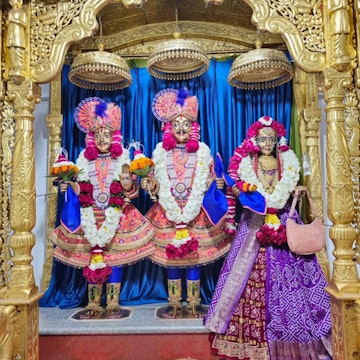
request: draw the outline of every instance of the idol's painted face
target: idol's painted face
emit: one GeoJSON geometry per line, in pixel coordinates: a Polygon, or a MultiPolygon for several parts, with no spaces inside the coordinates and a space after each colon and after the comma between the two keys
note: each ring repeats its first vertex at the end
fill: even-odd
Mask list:
{"type": "Polygon", "coordinates": [[[95,144],[100,153],[104,153],[110,151],[110,149],[113,139],[113,133],[108,129],[104,127],[101,127],[94,132],[94,136],[95,144]]]}
{"type": "Polygon", "coordinates": [[[189,140],[191,128],[192,128],[192,123],[186,117],[180,116],[179,116],[171,122],[171,131],[177,143],[185,143],[189,140]]]}
{"type": "Polygon", "coordinates": [[[259,132],[258,136],[256,137],[256,141],[263,155],[269,155],[271,154],[273,150],[277,140],[275,130],[272,130],[274,129],[267,127],[263,127],[259,132]]]}

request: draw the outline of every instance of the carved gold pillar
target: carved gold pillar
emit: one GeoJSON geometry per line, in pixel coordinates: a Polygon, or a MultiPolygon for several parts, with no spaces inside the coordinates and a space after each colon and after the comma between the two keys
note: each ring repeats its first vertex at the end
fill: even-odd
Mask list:
{"type": "MultiPolygon", "coordinates": [[[[318,91],[317,74],[312,74],[306,73],[297,68],[295,72],[294,85],[294,91],[296,102],[296,107],[298,112],[299,126],[301,141],[301,148],[302,154],[307,154],[311,170],[310,174],[302,174],[303,183],[308,187],[314,201],[321,217],[323,217],[323,198],[322,173],[320,147],[320,135],[321,111],[318,102],[318,91]]],[[[317,257],[326,278],[330,282],[330,272],[329,261],[327,257],[326,248],[317,253],[317,257]]],[[[313,221],[312,215],[308,207],[307,212],[308,221],[313,221]]]]}
{"type": "Polygon", "coordinates": [[[348,147],[346,142],[344,124],[344,89],[350,87],[352,79],[350,73],[346,72],[342,73],[332,69],[325,70],[324,92],[326,104],[325,110],[327,117],[327,134],[326,157],[327,180],[328,216],[333,224],[330,228],[330,237],[334,243],[334,252],[335,260],[333,266],[333,276],[328,291],[331,297],[331,305],[333,328],[333,337],[334,359],[341,360],[356,359],[359,355],[359,346],[356,325],[355,301],[360,299],[360,287],[356,265],[354,261],[355,252],[352,248],[356,236],[354,227],[350,224],[354,218],[354,203],[352,189],[348,147]]]}
{"type": "MultiPolygon", "coordinates": [[[[353,183],[355,203],[355,225],[357,233],[357,263],[360,264],[360,120],[359,116],[360,110],[360,68],[359,70],[360,52],[359,50],[360,46],[360,2],[358,1],[354,6],[354,11],[356,15],[356,23],[355,21],[357,44],[358,44],[357,59],[358,68],[356,69],[355,76],[355,90],[357,97],[357,103],[356,101],[357,110],[356,114],[353,114],[346,123],[348,138],[350,157],[353,175],[353,183]]],[[[360,323],[358,325],[360,328],[360,323]]]]}
{"type": "Polygon", "coordinates": [[[17,311],[17,329],[15,343],[15,354],[19,355],[22,360],[38,360],[39,352],[38,346],[39,318],[38,300],[41,296],[35,283],[33,267],[31,263],[33,258],[31,254],[32,249],[35,244],[35,235],[31,232],[35,225],[35,162],[33,132],[33,124],[35,103],[40,102],[40,88],[26,79],[21,85],[17,86],[12,83],[8,83],[8,95],[14,105],[15,115],[15,142],[13,160],[10,218],[10,222],[13,233],[10,238],[9,244],[13,254],[11,258],[13,264],[8,285],[0,291],[0,305],[16,305],[17,311]]]}
{"type": "Polygon", "coordinates": [[[0,341],[0,360],[14,360],[13,354],[15,353],[16,321],[17,316],[16,307],[12,305],[4,306],[0,306],[0,334],[1,332],[0,341]]]}
{"type": "Polygon", "coordinates": [[[346,107],[345,114],[345,131],[349,152],[349,156],[352,184],[354,199],[354,203],[355,217],[353,222],[356,232],[356,260],[359,265],[360,263],[360,123],[359,116],[360,100],[359,102],[360,94],[360,73],[359,69],[356,69],[354,85],[350,90],[346,92],[345,103],[346,107]]]}
{"type": "MultiPolygon", "coordinates": [[[[4,85],[2,71],[0,71],[0,100],[3,100],[4,98],[4,85]]],[[[3,57],[3,51],[2,46],[3,42],[2,21],[0,21],[0,59],[4,58],[3,57]]],[[[3,13],[1,7],[0,10],[0,19],[3,19],[3,13]]]]}
{"type": "MultiPolygon", "coordinates": [[[[305,138],[305,145],[304,154],[307,154],[311,170],[310,174],[304,177],[304,183],[309,189],[318,211],[321,217],[323,217],[323,196],[321,156],[320,141],[320,135],[321,111],[319,108],[313,107],[304,110],[305,138]]],[[[316,254],[323,271],[328,281],[330,281],[331,277],[329,263],[326,251],[326,247],[316,254]]],[[[307,213],[308,219],[310,222],[314,220],[313,216],[308,209],[307,213]]]]}
{"type": "Polygon", "coordinates": [[[1,129],[0,128],[1,142],[1,171],[0,182],[1,186],[0,197],[0,204],[1,208],[0,215],[0,232],[1,236],[0,241],[0,289],[7,285],[9,280],[9,275],[11,267],[11,258],[8,240],[11,233],[10,220],[10,201],[9,192],[11,188],[12,166],[14,142],[15,124],[13,106],[9,104],[8,100],[5,96],[4,99],[0,99],[1,129]]]}
{"type": "MultiPolygon", "coordinates": [[[[61,145],[61,131],[63,119],[61,112],[61,75],[59,75],[51,82],[50,95],[50,112],[47,118],[47,126],[49,130],[48,161],[48,169],[50,169],[52,165],[57,159],[56,151],[61,145]]],[[[53,186],[53,179],[49,177],[47,184],[48,192],[47,203],[48,210],[47,213],[47,235],[49,235],[54,230],[56,223],[56,219],[58,195],[57,187],[53,186]]],[[[47,236],[46,242],[46,256],[43,268],[42,289],[47,290],[51,277],[53,256],[52,258],[53,244],[48,240],[50,236],[47,236]]]]}

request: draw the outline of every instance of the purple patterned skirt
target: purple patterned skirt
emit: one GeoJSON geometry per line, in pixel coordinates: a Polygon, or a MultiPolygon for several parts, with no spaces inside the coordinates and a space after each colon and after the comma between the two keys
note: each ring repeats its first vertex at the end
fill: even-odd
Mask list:
{"type": "MultiPolygon", "coordinates": [[[[263,223],[264,217],[244,209],[236,236],[222,268],[208,313],[204,319],[204,326],[216,334],[211,346],[220,356],[235,359],[260,360],[268,359],[275,360],[299,360],[332,359],[331,332],[331,319],[329,295],[325,290],[327,283],[315,255],[301,256],[291,253],[286,244],[279,247],[273,246],[261,247],[255,237],[255,233],[263,223]]],[[[284,211],[280,217],[282,224],[286,222],[288,211],[284,211]]]]}

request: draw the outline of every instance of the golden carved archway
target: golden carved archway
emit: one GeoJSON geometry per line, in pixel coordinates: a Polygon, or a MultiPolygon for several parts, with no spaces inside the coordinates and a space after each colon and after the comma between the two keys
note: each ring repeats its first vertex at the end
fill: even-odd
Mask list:
{"type": "MultiPolygon", "coordinates": [[[[250,50],[260,35],[265,45],[289,50],[296,67],[294,86],[303,150],[309,154],[314,173],[308,183],[318,206],[322,210],[321,169],[319,150],[319,126],[322,115],[318,105],[318,89],[320,85],[326,104],[326,172],[327,214],[332,223],[329,236],[334,243],[335,260],[328,290],[331,297],[335,359],[358,359],[360,352],[360,330],[360,289],[353,246],[355,239],[359,244],[359,125],[358,114],[359,92],[358,46],[359,40],[359,4],[345,0],[298,0],[293,2],[277,0],[249,0],[229,2],[218,0],[201,2],[209,21],[186,20],[184,16],[181,21],[182,33],[202,40],[211,39],[205,47],[209,55],[227,55],[250,50]],[[222,6],[224,15],[229,16],[227,24],[215,21],[210,15],[220,16],[222,6]],[[241,27],[234,19],[241,15],[248,17],[241,27]]],[[[60,141],[61,120],[59,75],[64,62],[78,51],[86,51],[95,45],[98,13],[104,15],[103,25],[111,29],[114,25],[106,22],[106,15],[120,10],[124,16],[115,17],[123,26],[126,22],[124,15],[134,16],[151,4],[155,6],[156,1],[125,0],[121,1],[99,0],[28,0],[15,0],[14,6],[3,4],[1,9],[4,28],[0,50],[5,63],[4,72],[0,74],[0,110],[2,122],[2,162],[1,191],[2,219],[0,290],[0,311],[11,325],[8,340],[2,348],[1,358],[9,359],[16,353],[23,359],[38,359],[38,301],[41,295],[34,281],[31,250],[36,240],[32,232],[35,222],[35,196],[34,179],[35,175],[33,133],[34,106],[40,101],[39,84],[52,81],[50,112],[47,121],[51,136],[49,150],[56,148],[60,141]],[[13,252],[12,257],[7,253],[9,245],[13,252]],[[21,313],[14,313],[14,305],[21,313]],[[10,199],[7,193],[11,186],[10,199]],[[9,269],[11,277],[6,276],[9,269]],[[21,21],[15,22],[14,17],[21,21]]],[[[105,34],[105,47],[113,43],[113,51],[132,58],[137,54],[145,56],[156,42],[172,35],[173,29],[170,18],[159,23],[153,21],[134,27],[125,28],[121,37],[110,34],[105,34]]],[[[53,226],[54,206],[50,203],[48,225],[53,226]]],[[[169,15],[171,8],[166,1],[158,2],[169,15]]],[[[200,11],[200,1],[194,1],[196,11],[200,11]]],[[[319,254],[321,260],[326,265],[326,256],[319,254]]],[[[6,330],[0,328],[0,339],[6,330]]]]}

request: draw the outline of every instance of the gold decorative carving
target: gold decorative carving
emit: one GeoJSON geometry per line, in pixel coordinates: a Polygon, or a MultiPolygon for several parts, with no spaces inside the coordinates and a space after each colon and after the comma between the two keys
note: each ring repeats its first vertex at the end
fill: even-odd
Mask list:
{"type": "MultiPolygon", "coordinates": [[[[230,57],[235,55],[249,50],[250,49],[246,46],[228,42],[224,40],[218,40],[200,39],[196,38],[195,41],[201,45],[205,52],[209,57],[218,58],[230,57]]],[[[144,43],[140,43],[116,50],[117,54],[129,60],[136,59],[146,59],[156,46],[160,42],[156,41],[151,41],[144,43]]]]}
{"type": "Polygon", "coordinates": [[[111,1],[109,0],[79,0],[79,2],[69,1],[59,1],[56,5],[55,9],[50,5],[46,5],[46,1],[32,0],[32,21],[33,25],[32,45],[34,48],[35,57],[32,58],[32,80],[39,83],[43,83],[51,81],[61,70],[68,47],[73,43],[91,35],[98,25],[96,18],[97,12],[103,7],[111,1]],[[36,44],[43,44],[43,34],[49,34],[46,46],[37,47],[36,44]],[[44,8],[49,16],[44,18],[44,8]]]}
{"type": "MultiPolygon", "coordinates": [[[[61,131],[63,119],[61,112],[61,76],[59,75],[51,82],[50,95],[50,112],[47,118],[47,126],[49,130],[48,159],[48,169],[50,169],[52,165],[57,159],[56,150],[60,148],[61,144],[61,131]]],[[[56,225],[56,218],[58,196],[57,187],[53,186],[51,177],[47,182],[47,194],[48,192],[47,201],[47,235],[48,235],[53,231],[56,225]]],[[[43,268],[42,289],[47,290],[51,277],[53,256],[52,258],[53,244],[48,240],[50,236],[47,236],[46,242],[46,249],[45,262],[43,268]]]]}
{"type": "MultiPolygon", "coordinates": [[[[323,183],[322,172],[320,148],[320,134],[321,110],[317,107],[314,106],[304,109],[305,136],[305,147],[302,154],[307,154],[309,158],[311,171],[309,175],[304,177],[304,183],[308,186],[319,213],[323,218],[323,183]]],[[[331,277],[329,263],[326,253],[326,247],[317,253],[318,260],[327,279],[329,282],[331,277]]],[[[315,74],[307,74],[307,85],[309,101],[306,102],[309,103],[313,102],[312,95],[317,85],[315,80],[316,78],[315,74]]],[[[310,209],[308,206],[307,211],[308,222],[312,222],[314,219],[314,214],[310,214],[310,209]]]]}
{"type": "MultiPolygon", "coordinates": [[[[0,71],[0,101],[3,101],[5,96],[4,91],[3,72],[4,71],[0,71]]],[[[1,20],[0,33],[0,44],[2,44],[3,44],[3,29],[2,22],[1,20]]],[[[0,45],[0,64],[2,63],[3,55],[3,47],[0,45]]],[[[3,13],[1,7],[0,10],[0,19],[3,19],[3,13]]],[[[6,66],[2,67],[6,69],[6,66]]],[[[1,288],[1,284],[0,286],[1,288]]]]}
{"type": "Polygon", "coordinates": [[[356,55],[356,52],[352,44],[352,40],[354,31],[350,30],[353,28],[352,24],[353,13],[352,8],[348,5],[349,1],[347,0],[329,0],[327,8],[325,8],[325,19],[329,22],[328,26],[330,43],[329,44],[328,58],[330,63],[333,68],[339,71],[344,71],[349,69],[350,64],[354,59],[356,55]]]}
{"type": "Polygon", "coordinates": [[[34,66],[37,64],[45,63],[49,57],[51,52],[53,43],[56,37],[63,28],[67,26],[72,22],[73,18],[78,16],[85,0],[75,2],[67,1],[60,1],[56,3],[48,4],[47,1],[42,1],[32,0],[31,9],[31,19],[32,23],[31,32],[31,46],[32,50],[31,61],[31,65],[34,66]]]}
{"type": "Polygon", "coordinates": [[[346,142],[344,119],[344,112],[345,108],[344,97],[345,89],[352,89],[351,72],[342,73],[328,68],[324,73],[324,98],[326,102],[325,110],[327,115],[327,143],[326,147],[327,155],[327,185],[328,215],[333,224],[330,228],[330,237],[333,241],[335,260],[333,266],[332,280],[328,289],[331,297],[333,332],[333,343],[335,359],[351,359],[359,350],[358,343],[359,337],[354,336],[356,321],[354,305],[354,301],[359,300],[360,288],[358,275],[354,259],[355,253],[353,249],[353,245],[356,235],[355,230],[351,223],[354,218],[354,208],[348,148],[346,142]]]}
{"type": "MultiPolygon", "coordinates": [[[[283,45],[282,36],[265,33],[257,34],[254,28],[251,32],[248,28],[243,27],[212,23],[183,21],[179,21],[179,26],[184,37],[191,34],[191,38],[203,45],[206,50],[208,47],[212,48],[211,41],[217,41],[221,38],[226,47],[219,52],[223,52],[228,47],[237,47],[237,52],[246,51],[253,48],[256,40],[260,39],[264,45],[283,45]]],[[[175,30],[174,22],[164,22],[160,24],[148,24],[102,37],[105,48],[114,52],[127,54],[130,46],[141,45],[150,49],[146,52],[140,52],[140,54],[148,55],[159,42],[166,38],[172,38],[175,30]]],[[[96,49],[96,42],[92,39],[85,39],[76,45],[81,49],[87,51],[96,49]]]]}
{"type": "Polygon", "coordinates": [[[274,34],[281,34],[285,40],[292,57],[300,68],[311,73],[323,70],[325,66],[325,46],[322,28],[322,10],[321,12],[322,1],[318,0],[291,2],[293,1],[253,1],[249,0],[245,2],[251,3],[254,10],[252,18],[254,23],[261,30],[266,30],[274,34]],[[309,24],[311,24],[311,31],[309,25],[309,24]]]}
{"type": "Polygon", "coordinates": [[[354,306],[356,320],[357,328],[357,333],[360,333],[360,300],[356,300],[354,306]]]}
{"type": "Polygon", "coordinates": [[[359,298],[359,288],[348,288],[345,293],[337,293],[332,289],[328,289],[331,296],[332,325],[333,357],[336,360],[359,359],[359,349],[358,336],[353,336],[360,333],[359,332],[357,325],[359,306],[360,301],[359,298]]]}
{"type": "MultiPolygon", "coordinates": [[[[31,58],[32,80],[40,83],[51,81],[60,70],[59,65],[65,61],[65,54],[71,44],[91,36],[97,27],[96,15],[105,5],[109,4],[111,0],[79,0],[75,1],[65,0],[50,4],[46,1],[32,0],[31,15],[32,30],[31,35],[31,58]]],[[[182,32],[196,38],[197,33],[199,38],[217,39],[221,38],[226,42],[237,44],[241,47],[250,48],[255,40],[255,28],[251,31],[237,27],[214,23],[198,23],[190,21],[181,23],[182,32]],[[228,42],[225,37],[233,40],[228,42]]],[[[142,26],[136,28],[132,26],[129,30],[107,37],[103,35],[103,41],[105,48],[113,52],[148,41],[156,39],[160,40],[171,36],[174,31],[174,22],[165,23],[142,26]]],[[[267,33],[262,35],[261,40],[265,43],[283,46],[283,40],[280,36],[267,33]]],[[[87,40],[83,43],[87,49],[96,47],[95,41],[87,40]]],[[[149,48],[147,55],[153,49],[149,48]]],[[[75,46],[83,46],[79,44],[75,46]]]]}
{"type": "MultiPolygon", "coordinates": [[[[358,44],[359,25],[352,22],[359,19],[359,2],[334,0],[338,4],[343,4],[336,16],[344,20],[345,6],[348,16],[350,32],[345,28],[339,31],[332,28],[328,5],[334,3],[317,0],[244,0],[253,9],[252,20],[264,36],[284,38],[296,66],[321,78],[326,103],[327,131],[327,179],[328,215],[333,224],[330,230],[330,236],[334,243],[334,270],[329,289],[331,299],[333,326],[334,360],[358,359],[360,353],[359,328],[360,299],[359,280],[354,260],[355,252],[352,248],[356,235],[354,221],[359,225],[359,191],[355,184],[359,174],[358,135],[359,125],[356,121],[353,93],[351,87],[354,82],[358,99],[359,75],[347,72],[357,64],[353,56],[353,47],[358,44]],[[344,72],[337,72],[337,60],[343,52],[351,59],[344,72]],[[339,36],[345,38],[344,47],[335,49],[339,36]],[[336,51],[339,55],[333,62],[331,53],[336,51]],[[357,35],[357,42],[353,39],[354,29],[357,35]]],[[[34,237],[31,232],[35,222],[34,190],[30,183],[34,178],[32,123],[33,108],[38,94],[36,87],[26,79],[20,86],[8,81],[10,62],[4,53],[6,46],[5,36],[1,36],[0,49],[4,72],[0,72],[0,108],[2,141],[1,156],[4,150],[12,154],[1,159],[1,244],[0,302],[3,307],[14,303],[19,311],[16,323],[15,353],[23,359],[38,359],[38,294],[34,284],[31,262],[31,250],[34,243],[34,237]],[[11,204],[11,221],[14,232],[10,239],[14,252],[14,267],[9,284],[2,274],[8,273],[9,254],[4,255],[5,243],[9,237],[9,204],[11,204]],[[11,149],[14,139],[13,112],[13,106],[16,111],[16,140],[15,149],[11,149]],[[7,194],[12,174],[14,180],[10,203],[7,194]],[[9,95],[5,94],[1,75],[4,75],[9,95]],[[24,223],[16,218],[24,215],[24,223]],[[30,150],[30,155],[25,154],[25,150],[30,150]],[[14,163],[14,174],[10,173],[14,163]],[[14,100],[14,106],[7,103],[14,100]]],[[[30,44],[25,44],[32,70],[30,76],[33,81],[44,83],[56,78],[60,72],[69,46],[76,43],[81,48],[79,41],[91,36],[97,27],[96,14],[107,5],[114,4],[124,9],[122,0],[30,0],[25,2],[29,8],[30,44]]],[[[204,24],[190,21],[183,25],[182,32],[192,37],[197,30],[196,37],[205,36],[208,30],[211,39],[205,49],[216,50],[224,44],[224,54],[230,54],[236,45],[243,51],[256,41],[255,29],[238,27],[235,23],[245,24],[248,10],[244,14],[240,11],[244,1],[236,0],[231,2],[223,2],[222,7],[234,7],[232,22],[204,24]],[[232,38],[229,33],[231,29],[237,29],[232,38]],[[209,43],[216,39],[216,46],[209,43]]],[[[123,44],[118,38],[119,46],[117,51],[125,53],[128,46],[134,54],[139,49],[150,49],[151,45],[172,33],[173,28],[166,33],[154,32],[154,38],[142,46],[141,39],[145,36],[140,32],[148,28],[143,25],[127,26],[123,44]]],[[[304,125],[312,128],[317,122],[318,116],[310,99],[301,97],[304,110],[299,111],[299,118],[304,125]]],[[[49,128],[54,126],[54,140],[58,135],[60,110],[56,108],[54,118],[47,118],[49,128]]],[[[205,0],[204,6],[222,2],[222,0],[205,0]]],[[[271,41],[274,46],[282,46],[282,41],[271,41]]],[[[6,27],[4,14],[0,31],[6,27]]],[[[108,40],[112,41],[116,35],[109,35],[108,40]]],[[[304,95],[307,91],[306,85],[302,89],[304,95]]],[[[189,8],[193,2],[186,2],[189,8]]],[[[131,23],[130,16],[125,22],[131,23]]],[[[0,330],[0,338],[5,331],[0,330]]]]}
{"type": "Polygon", "coordinates": [[[345,100],[346,107],[345,114],[345,132],[349,151],[351,176],[353,189],[355,217],[354,218],[353,223],[356,233],[356,244],[355,248],[356,254],[356,260],[359,265],[360,263],[360,138],[359,101],[360,94],[359,79],[359,69],[356,70],[355,77],[355,82],[356,86],[347,92],[345,100]]]}
{"type": "Polygon", "coordinates": [[[26,45],[28,29],[28,14],[27,16],[28,6],[23,6],[23,0],[10,0],[10,4],[12,8],[8,13],[6,35],[6,46],[8,49],[8,76],[15,84],[19,84],[25,80],[26,76],[26,65],[27,61],[26,56],[26,45]]]}
{"type": "Polygon", "coordinates": [[[8,287],[4,292],[0,293],[0,297],[13,298],[22,298],[38,291],[34,281],[33,269],[31,263],[32,259],[31,250],[35,243],[35,236],[31,231],[35,225],[35,164],[33,137],[33,113],[36,101],[38,101],[39,87],[26,81],[19,86],[8,83],[9,97],[13,102],[15,112],[14,116],[15,122],[15,144],[14,149],[11,193],[10,224],[14,232],[10,237],[10,246],[13,252],[12,261],[14,265],[11,270],[11,275],[8,287]]]}
{"type": "Polygon", "coordinates": [[[33,269],[31,264],[32,258],[31,252],[35,242],[35,236],[31,231],[35,224],[35,192],[34,181],[35,177],[33,133],[33,124],[35,103],[40,102],[40,87],[26,80],[18,86],[12,82],[8,82],[8,98],[12,103],[14,111],[13,117],[15,121],[15,140],[12,160],[13,170],[11,176],[10,224],[13,231],[8,242],[12,252],[11,260],[13,264],[9,280],[5,287],[0,290],[0,305],[16,305],[18,311],[16,320],[15,339],[15,348],[11,358],[32,359],[37,360],[39,352],[38,345],[38,301],[41,296],[35,283],[33,269]]]}
{"type": "Polygon", "coordinates": [[[147,2],[147,0],[121,0],[124,6],[128,8],[129,8],[136,7],[134,8],[142,7],[145,2],[147,2]]]}
{"type": "Polygon", "coordinates": [[[328,210],[328,215],[333,224],[330,228],[330,238],[333,240],[335,249],[333,253],[336,258],[334,262],[333,283],[339,289],[347,285],[358,281],[358,276],[354,260],[355,252],[352,248],[356,236],[354,227],[351,224],[354,218],[354,207],[348,149],[346,143],[344,125],[344,90],[351,87],[351,73],[341,73],[329,68],[325,73],[324,92],[326,104],[325,110],[327,115],[327,134],[326,155],[328,210]]]}
{"type": "Polygon", "coordinates": [[[15,326],[17,315],[16,309],[14,305],[2,306],[0,304],[0,359],[5,360],[12,360],[14,355],[15,347],[15,326]]]}
{"type": "Polygon", "coordinates": [[[10,203],[9,194],[11,185],[12,165],[14,144],[15,124],[13,107],[8,102],[6,98],[5,100],[0,102],[0,108],[1,128],[0,132],[1,136],[1,175],[0,179],[1,183],[0,202],[1,200],[0,223],[0,289],[8,284],[8,275],[11,268],[10,251],[8,241],[11,232],[10,221],[10,212],[9,214],[10,203]]]}
{"type": "MultiPolygon", "coordinates": [[[[306,176],[302,175],[303,183],[309,188],[320,215],[323,216],[323,202],[322,171],[320,152],[320,133],[321,111],[318,105],[318,95],[317,93],[318,87],[316,74],[308,74],[297,68],[295,72],[294,85],[294,93],[296,101],[296,106],[298,113],[300,135],[300,139],[302,154],[308,155],[311,172],[306,176]]],[[[330,282],[330,270],[329,261],[326,253],[326,249],[324,249],[316,254],[326,279],[330,282]]],[[[309,212],[311,208],[307,208],[307,213],[308,221],[313,221],[313,216],[309,212]]]]}
{"type": "MultiPolygon", "coordinates": [[[[16,307],[16,313],[13,313],[11,318],[12,322],[14,338],[13,337],[14,342],[12,355],[9,359],[39,360],[39,337],[38,331],[39,323],[38,325],[39,314],[38,301],[40,297],[40,293],[25,299],[0,300],[0,307],[8,307],[11,301],[16,307]]],[[[0,331],[0,339],[3,333],[4,332],[0,331]]],[[[1,347],[0,352],[1,354],[1,347]]]]}

